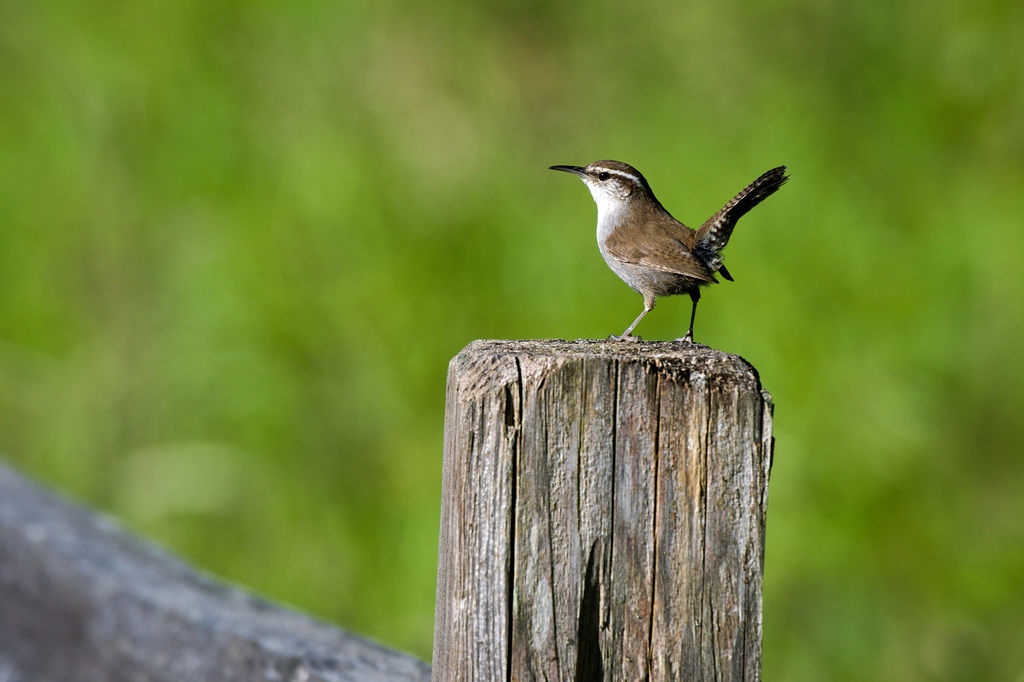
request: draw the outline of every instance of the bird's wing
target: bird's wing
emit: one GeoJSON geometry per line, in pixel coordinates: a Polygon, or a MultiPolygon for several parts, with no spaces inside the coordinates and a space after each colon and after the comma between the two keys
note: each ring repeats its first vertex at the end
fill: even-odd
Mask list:
{"type": "Polygon", "coordinates": [[[780,166],[765,173],[738,194],[713,216],[704,223],[697,233],[696,238],[697,251],[710,253],[722,250],[726,245],[737,221],[750,210],[780,188],[788,179],[785,166],[780,166]]]}
{"type": "Polygon", "coordinates": [[[656,221],[638,221],[623,225],[619,225],[603,244],[609,256],[622,262],[640,265],[655,270],[674,273],[704,282],[713,283],[717,281],[708,266],[692,252],[693,230],[679,223],[656,221]]]}

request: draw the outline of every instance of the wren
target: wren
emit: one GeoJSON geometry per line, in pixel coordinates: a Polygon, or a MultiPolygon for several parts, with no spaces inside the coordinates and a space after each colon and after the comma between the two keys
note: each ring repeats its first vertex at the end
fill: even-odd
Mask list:
{"type": "Polygon", "coordinates": [[[788,180],[785,165],[769,170],[740,192],[696,231],[673,218],[656,198],[644,176],[629,164],[603,159],[585,167],[558,165],[549,168],[578,175],[591,192],[598,208],[597,239],[600,251],[609,267],[627,284],[644,297],[644,309],[621,335],[608,337],[614,340],[641,340],[631,333],[644,316],[653,309],[658,297],[689,294],[693,304],[689,328],[684,338],[675,340],[692,343],[695,314],[702,287],[718,282],[715,273],[734,281],[722,260],[721,252],[725,247],[739,218],[776,191],[788,180]]]}

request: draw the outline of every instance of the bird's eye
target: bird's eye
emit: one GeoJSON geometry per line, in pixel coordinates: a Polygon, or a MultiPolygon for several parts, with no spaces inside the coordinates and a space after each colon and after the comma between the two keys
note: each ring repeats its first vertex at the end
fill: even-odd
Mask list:
{"type": "Polygon", "coordinates": [[[601,181],[605,181],[609,179],[611,175],[607,172],[602,172],[598,174],[598,179],[601,181]]]}

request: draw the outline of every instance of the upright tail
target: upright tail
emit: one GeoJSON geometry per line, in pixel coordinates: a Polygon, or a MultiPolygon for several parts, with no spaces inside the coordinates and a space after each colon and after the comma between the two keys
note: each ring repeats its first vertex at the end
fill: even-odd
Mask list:
{"type": "Polygon", "coordinates": [[[755,206],[779,189],[788,179],[785,166],[780,166],[765,173],[739,193],[720,210],[703,224],[696,234],[695,251],[714,271],[722,269],[720,252],[726,246],[737,221],[755,206]]]}

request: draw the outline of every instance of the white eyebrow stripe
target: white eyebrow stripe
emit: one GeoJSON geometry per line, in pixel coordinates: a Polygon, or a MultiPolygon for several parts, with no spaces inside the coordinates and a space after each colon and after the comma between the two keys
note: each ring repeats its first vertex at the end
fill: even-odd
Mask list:
{"type": "Polygon", "coordinates": [[[628,179],[633,181],[635,184],[640,185],[642,184],[640,180],[637,176],[631,174],[620,170],[614,169],[600,169],[604,172],[628,179]]]}

